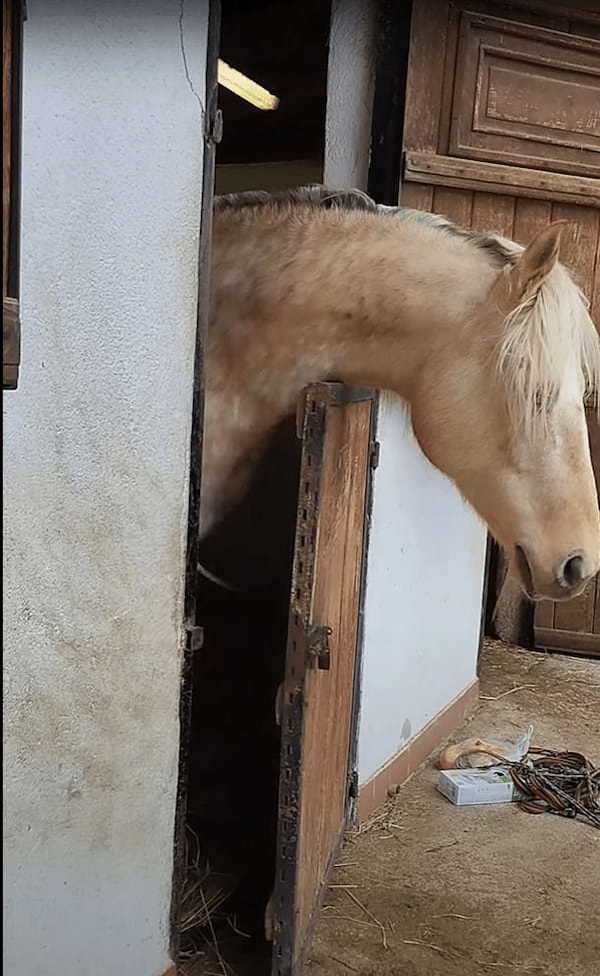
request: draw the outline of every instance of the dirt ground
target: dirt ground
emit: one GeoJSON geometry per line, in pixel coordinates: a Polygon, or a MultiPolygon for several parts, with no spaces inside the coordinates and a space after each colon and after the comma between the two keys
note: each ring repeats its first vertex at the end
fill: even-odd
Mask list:
{"type": "MultiPolygon", "coordinates": [[[[431,759],[404,785],[383,811],[350,837],[341,854],[317,926],[305,976],[478,976],[482,974],[548,976],[596,976],[600,971],[600,832],[589,825],[549,815],[530,816],[513,804],[456,808],[435,790],[436,772],[431,759]]],[[[487,641],[482,664],[480,707],[450,741],[515,731],[533,724],[535,746],[580,751],[597,764],[600,760],[600,662],[559,655],[543,655],[487,641]],[[522,685],[527,686],[507,696],[506,692],[522,685]]]]}

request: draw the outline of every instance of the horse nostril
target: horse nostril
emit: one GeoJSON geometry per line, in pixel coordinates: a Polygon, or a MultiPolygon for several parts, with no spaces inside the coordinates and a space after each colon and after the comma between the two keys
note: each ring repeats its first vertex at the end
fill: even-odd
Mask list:
{"type": "Polygon", "coordinates": [[[567,559],[563,565],[560,581],[564,586],[573,587],[585,579],[584,560],[581,555],[573,555],[567,559]]]}

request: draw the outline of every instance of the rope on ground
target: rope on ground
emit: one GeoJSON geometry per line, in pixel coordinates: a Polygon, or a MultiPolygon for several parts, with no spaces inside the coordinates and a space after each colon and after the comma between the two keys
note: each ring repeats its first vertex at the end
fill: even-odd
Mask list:
{"type": "Polygon", "coordinates": [[[575,752],[563,752],[531,748],[529,752],[530,762],[508,763],[513,781],[521,796],[518,801],[520,808],[532,814],[549,813],[570,818],[580,817],[600,829],[600,769],[596,767],[583,755],[575,752]]]}

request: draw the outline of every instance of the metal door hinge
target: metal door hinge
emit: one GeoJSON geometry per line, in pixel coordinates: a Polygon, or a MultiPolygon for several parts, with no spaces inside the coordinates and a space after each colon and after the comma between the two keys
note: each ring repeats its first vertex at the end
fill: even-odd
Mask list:
{"type": "Polygon", "coordinates": [[[204,629],[200,626],[186,626],[186,649],[193,652],[197,651],[203,646],[204,638],[204,629]]]}
{"type": "Polygon", "coordinates": [[[21,350],[19,303],[16,299],[4,297],[3,302],[3,390],[17,390],[21,350]]]}
{"type": "Polygon", "coordinates": [[[380,442],[376,440],[372,442],[370,454],[370,466],[373,471],[378,467],[380,458],[380,442]]]}
{"type": "Polygon", "coordinates": [[[329,642],[329,637],[332,632],[332,628],[319,625],[311,625],[308,629],[306,642],[309,661],[310,665],[321,670],[329,670],[331,661],[329,642]]]}
{"type": "Polygon", "coordinates": [[[223,118],[221,109],[217,109],[212,113],[207,114],[205,129],[205,138],[214,144],[218,144],[221,142],[223,133],[223,118]]]}

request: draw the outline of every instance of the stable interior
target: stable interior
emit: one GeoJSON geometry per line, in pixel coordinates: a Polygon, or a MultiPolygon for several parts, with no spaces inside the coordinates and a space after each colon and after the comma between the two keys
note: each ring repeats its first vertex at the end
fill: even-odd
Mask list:
{"type": "Polygon", "coordinates": [[[206,923],[183,932],[183,953],[199,950],[209,965],[218,950],[237,973],[268,973],[272,945],[265,939],[265,911],[273,885],[277,820],[280,734],[275,712],[277,691],[284,675],[290,578],[292,564],[300,448],[293,417],[276,432],[246,497],[233,513],[201,543],[200,560],[204,570],[226,582],[226,586],[205,576],[200,586],[199,607],[205,635],[203,647],[194,657],[187,807],[188,889],[192,892],[181,907],[184,926],[197,914],[206,923]],[[195,893],[189,886],[199,882],[195,893]]]}
{"type": "MultiPolygon", "coordinates": [[[[271,944],[265,937],[265,912],[272,889],[275,870],[280,736],[275,711],[276,693],[284,675],[290,581],[293,552],[301,443],[296,434],[295,418],[291,417],[276,430],[244,500],[200,544],[200,563],[208,575],[199,575],[198,618],[204,630],[204,645],[193,656],[191,728],[187,752],[188,772],[186,834],[187,877],[177,925],[180,934],[181,972],[198,976],[230,966],[238,976],[271,973],[271,944]]],[[[279,108],[262,112],[220,86],[219,101],[224,120],[223,139],[217,150],[216,193],[249,189],[279,189],[322,180],[330,4],[314,0],[247,4],[224,0],[219,57],[279,97],[279,108]]]]}

